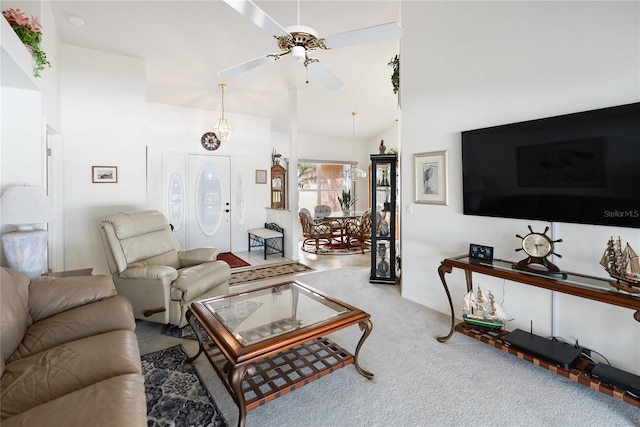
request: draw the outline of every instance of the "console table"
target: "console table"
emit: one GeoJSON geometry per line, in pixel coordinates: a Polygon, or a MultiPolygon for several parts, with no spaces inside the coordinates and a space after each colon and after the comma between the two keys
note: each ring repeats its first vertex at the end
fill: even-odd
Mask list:
{"type": "Polygon", "coordinates": [[[512,268],[513,262],[494,258],[493,264],[471,262],[467,254],[443,260],[438,268],[438,272],[446,293],[451,311],[451,328],[448,335],[436,338],[441,342],[446,342],[453,334],[454,330],[551,371],[630,404],[640,408],[640,398],[631,395],[620,389],[611,387],[591,377],[590,372],[593,367],[594,363],[584,358],[580,359],[574,368],[566,370],[504,345],[500,339],[507,331],[486,331],[475,329],[463,322],[455,326],[455,315],[450,292],[447,284],[445,275],[452,272],[453,268],[458,268],[463,270],[465,274],[467,292],[472,291],[472,276],[473,272],[580,297],[634,310],[633,318],[640,323],[640,295],[635,295],[615,289],[609,284],[610,280],[576,273],[567,273],[567,279],[559,279],[539,274],[529,273],[518,270],[512,268]]]}
{"type": "Polygon", "coordinates": [[[610,280],[576,273],[567,273],[567,279],[558,279],[540,274],[529,273],[513,269],[514,262],[498,259],[494,259],[492,264],[471,262],[466,254],[461,256],[444,259],[438,269],[438,273],[447,295],[451,311],[451,328],[449,333],[445,336],[437,338],[439,342],[444,342],[450,338],[454,331],[455,323],[455,316],[452,299],[446,282],[445,273],[451,273],[453,268],[458,268],[464,270],[466,280],[467,292],[472,291],[472,273],[474,272],[525,284],[558,292],[568,294],[634,310],[633,318],[640,323],[640,296],[634,296],[626,292],[615,289],[609,284],[610,280]]]}

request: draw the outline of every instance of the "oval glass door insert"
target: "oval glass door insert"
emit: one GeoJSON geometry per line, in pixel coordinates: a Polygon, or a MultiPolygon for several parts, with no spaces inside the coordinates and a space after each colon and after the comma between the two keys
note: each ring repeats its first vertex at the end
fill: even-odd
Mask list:
{"type": "Polygon", "coordinates": [[[199,227],[205,236],[213,236],[217,231],[222,219],[223,202],[222,201],[222,183],[219,172],[213,163],[207,163],[202,168],[197,180],[196,193],[196,215],[199,227]]]}

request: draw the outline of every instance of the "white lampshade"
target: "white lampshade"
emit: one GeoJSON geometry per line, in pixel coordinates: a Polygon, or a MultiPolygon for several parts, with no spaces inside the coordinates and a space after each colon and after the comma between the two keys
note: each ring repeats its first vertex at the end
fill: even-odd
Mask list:
{"type": "Polygon", "coordinates": [[[296,46],[298,45],[291,47],[291,57],[297,62],[301,62],[305,60],[306,54],[306,49],[302,46],[296,46]]]}
{"type": "Polygon", "coordinates": [[[54,219],[54,213],[44,188],[32,186],[16,186],[6,189],[0,200],[1,208],[1,222],[5,224],[10,224],[18,226],[18,228],[23,229],[33,228],[34,225],[48,222],[54,219]]]}

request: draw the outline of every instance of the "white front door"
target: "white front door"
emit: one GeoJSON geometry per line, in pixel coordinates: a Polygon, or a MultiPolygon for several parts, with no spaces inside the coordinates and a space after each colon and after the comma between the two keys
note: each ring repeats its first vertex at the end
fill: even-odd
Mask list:
{"type": "Polygon", "coordinates": [[[187,248],[208,247],[216,247],[222,252],[231,252],[230,195],[230,158],[224,156],[202,155],[189,154],[188,159],[188,172],[186,197],[187,203],[187,248]]]}

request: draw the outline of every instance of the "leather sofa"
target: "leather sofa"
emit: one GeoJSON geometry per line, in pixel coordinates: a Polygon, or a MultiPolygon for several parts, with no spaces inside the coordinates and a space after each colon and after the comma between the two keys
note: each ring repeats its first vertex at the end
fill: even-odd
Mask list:
{"type": "Polygon", "coordinates": [[[0,300],[1,366],[0,424],[4,427],[25,426],[147,426],[145,389],[137,338],[134,332],[135,322],[130,304],[125,297],[116,295],[112,279],[108,275],[31,280],[23,273],[3,267],[1,271],[0,284],[2,296],[0,300]]]}
{"type": "Polygon", "coordinates": [[[133,306],[134,316],[138,319],[184,327],[187,323],[185,315],[191,302],[199,300],[229,294],[230,265],[223,261],[217,261],[218,249],[211,247],[182,250],[170,227],[169,222],[163,214],[156,210],[124,212],[108,216],[100,223],[99,228],[110,271],[119,294],[128,298],[133,306]]]}

